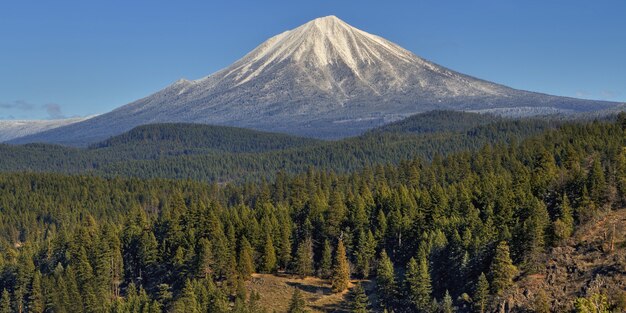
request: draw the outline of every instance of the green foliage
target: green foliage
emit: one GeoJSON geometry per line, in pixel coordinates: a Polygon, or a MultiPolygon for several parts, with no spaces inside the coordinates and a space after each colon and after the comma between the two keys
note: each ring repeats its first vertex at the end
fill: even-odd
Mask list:
{"type": "Polygon", "coordinates": [[[441,305],[442,307],[441,309],[442,313],[453,313],[455,310],[452,298],[447,290],[445,294],[441,305]]]}
{"type": "Polygon", "coordinates": [[[479,313],[485,313],[488,306],[489,300],[489,283],[484,273],[481,273],[476,284],[473,298],[475,311],[479,313]]]}
{"type": "Polygon", "coordinates": [[[419,254],[419,262],[412,258],[408,262],[405,274],[405,282],[407,286],[408,299],[418,312],[428,312],[432,299],[432,289],[431,280],[427,257],[425,252],[422,249],[419,254]]]}
{"type": "Polygon", "coordinates": [[[342,240],[340,239],[335,250],[335,256],[333,262],[333,267],[331,279],[331,283],[333,292],[341,292],[345,290],[349,287],[350,279],[350,269],[348,261],[346,255],[346,250],[342,240]]]}
{"type": "Polygon", "coordinates": [[[513,264],[509,252],[509,247],[506,241],[501,241],[496,248],[495,256],[494,256],[491,267],[492,281],[491,286],[494,294],[499,295],[503,294],[505,291],[513,285],[513,279],[517,274],[518,270],[513,264]]]}
{"type": "Polygon", "coordinates": [[[576,313],[610,313],[607,295],[597,294],[593,294],[588,298],[577,298],[575,302],[576,313]]]}
{"type": "Polygon", "coordinates": [[[309,311],[307,310],[306,309],[306,304],[304,299],[299,289],[295,287],[289,304],[288,313],[305,313],[309,311]]]}
{"type": "Polygon", "coordinates": [[[253,251],[251,246],[246,237],[244,236],[241,240],[238,260],[239,264],[238,265],[239,273],[243,279],[249,279],[254,272],[253,251]]]}
{"type": "Polygon", "coordinates": [[[298,246],[296,253],[296,261],[294,271],[301,277],[309,276],[313,275],[314,270],[313,261],[313,251],[312,238],[308,237],[301,242],[298,246]]]}
{"type": "Polygon", "coordinates": [[[267,234],[265,238],[265,243],[263,247],[262,262],[262,271],[266,273],[274,273],[277,269],[277,262],[275,250],[272,238],[270,234],[267,234]]]}
{"type": "Polygon", "coordinates": [[[395,273],[394,269],[393,264],[385,251],[383,250],[380,255],[378,263],[378,267],[376,273],[376,283],[383,307],[390,308],[394,305],[397,292],[397,287],[395,277],[395,273]]]}
{"type": "Polygon", "coordinates": [[[11,298],[9,293],[7,289],[3,289],[0,301],[0,313],[11,313],[12,311],[11,302],[11,298]]]}
{"type": "Polygon", "coordinates": [[[365,313],[369,312],[367,308],[369,305],[369,300],[361,283],[357,283],[350,291],[350,313],[365,313]]]}
{"type": "Polygon", "coordinates": [[[332,252],[330,244],[328,240],[326,239],[323,246],[322,255],[319,267],[320,277],[323,278],[329,278],[332,274],[332,252]]]}

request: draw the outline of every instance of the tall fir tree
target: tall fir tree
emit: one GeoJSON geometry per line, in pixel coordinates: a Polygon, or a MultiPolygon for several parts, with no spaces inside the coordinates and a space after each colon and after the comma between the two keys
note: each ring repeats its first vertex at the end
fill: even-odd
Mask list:
{"type": "Polygon", "coordinates": [[[37,270],[33,276],[29,298],[28,305],[28,312],[37,313],[43,313],[45,308],[45,301],[42,289],[42,277],[40,272],[37,270]]]}
{"type": "Polygon", "coordinates": [[[241,240],[238,261],[238,267],[239,273],[244,280],[248,280],[254,272],[253,251],[251,245],[244,235],[241,240]]]}
{"type": "Polygon", "coordinates": [[[452,298],[450,295],[448,290],[446,290],[441,306],[442,307],[441,310],[442,313],[453,313],[455,310],[452,298]]]}
{"type": "Polygon", "coordinates": [[[560,203],[558,215],[553,225],[554,232],[554,236],[556,241],[562,241],[568,238],[572,235],[574,227],[574,221],[572,213],[572,209],[568,197],[564,194],[560,203]]]}
{"type": "Polygon", "coordinates": [[[474,307],[477,313],[485,313],[488,306],[489,296],[489,283],[484,273],[481,272],[475,287],[473,299],[474,307]]]}
{"type": "Polygon", "coordinates": [[[332,274],[332,251],[331,246],[329,240],[326,239],[323,244],[322,253],[319,265],[319,276],[324,279],[329,278],[332,274]]]}
{"type": "Polygon", "coordinates": [[[11,301],[11,297],[9,292],[6,288],[4,289],[3,289],[0,301],[0,313],[10,313],[14,310],[12,310],[11,301]]]}
{"type": "Polygon", "coordinates": [[[346,252],[345,247],[342,240],[340,239],[336,248],[335,251],[331,281],[333,292],[342,292],[349,287],[350,279],[350,269],[348,261],[346,256],[346,252]]]}
{"type": "Polygon", "coordinates": [[[390,309],[394,307],[397,290],[397,287],[395,277],[395,273],[393,264],[391,260],[388,256],[385,250],[383,250],[380,255],[380,256],[376,273],[376,281],[383,308],[390,309]]]}
{"type": "Polygon", "coordinates": [[[419,256],[419,262],[412,258],[408,262],[405,276],[406,276],[405,280],[407,285],[408,298],[418,312],[427,312],[432,300],[432,288],[428,262],[426,254],[422,249],[419,256]]]}
{"type": "Polygon", "coordinates": [[[274,273],[277,268],[277,260],[274,246],[273,241],[270,234],[268,233],[265,239],[265,243],[263,247],[262,261],[261,266],[262,271],[266,273],[274,273]]]}
{"type": "Polygon", "coordinates": [[[313,258],[313,249],[312,240],[309,236],[298,245],[296,253],[295,267],[294,269],[296,273],[302,278],[306,276],[310,276],[314,273],[313,258]]]}
{"type": "Polygon", "coordinates": [[[501,241],[496,248],[496,252],[491,265],[491,269],[492,281],[491,286],[494,294],[498,295],[502,295],[507,289],[513,285],[513,279],[517,274],[517,269],[514,265],[510,257],[509,247],[506,241],[501,241]]]}
{"type": "Polygon", "coordinates": [[[357,283],[350,291],[350,313],[367,313],[368,311],[367,307],[369,306],[369,300],[361,283],[357,283]]]}
{"type": "Polygon", "coordinates": [[[292,295],[287,312],[290,313],[305,313],[309,311],[306,308],[306,303],[301,293],[300,289],[296,287],[293,292],[292,295]]]}

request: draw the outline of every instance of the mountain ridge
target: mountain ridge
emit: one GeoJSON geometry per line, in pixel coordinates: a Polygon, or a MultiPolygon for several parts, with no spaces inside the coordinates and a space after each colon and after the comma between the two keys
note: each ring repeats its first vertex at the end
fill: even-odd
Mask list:
{"type": "Polygon", "coordinates": [[[232,126],[318,138],[341,138],[359,134],[369,129],[418,113],[436,109],[465,111],[484,110],[495,113],[501,110],[522,107],[513,114],[551,112],[570,113],[600,110],[615,107],[615,103],[553,96],[514,89],[459,73],[424,59],[391,42],[353,27],[333,16],[319,18],[270,38],[230,66],[198,80],[180,80],[155,93],[92,119],[12,141],[14,143],[47,142],[71,145],[84,145],[105,139],[143,124],[170,122],[199,123],[232,126]]]}

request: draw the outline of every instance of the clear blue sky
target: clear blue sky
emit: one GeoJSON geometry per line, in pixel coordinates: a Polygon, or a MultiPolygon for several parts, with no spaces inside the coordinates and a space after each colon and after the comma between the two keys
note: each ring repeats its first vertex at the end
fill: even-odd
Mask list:
{"type": "Polygon", "coordinates": [[[159,90],[180,78],[198,79],[225,67],[271,36],[320,16],[335,15],[357,28],[382,36],[427,59],[464,73],[517,88],[573,97],[626,101],[626,0],[583,1],[572,0],[416,1],[248,1],[64,1],[28,1],[10,0],[0,2],[0,119],[31,119],[89,115],[108,111],[159,90]]]}

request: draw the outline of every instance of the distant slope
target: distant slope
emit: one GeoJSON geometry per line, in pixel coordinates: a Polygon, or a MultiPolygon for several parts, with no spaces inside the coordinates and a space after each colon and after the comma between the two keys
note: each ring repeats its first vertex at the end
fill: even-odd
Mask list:
{"type": "Polygon", "coordinates": [[[495,115],[489,114],[470,113],[457,111],[432,111],[421,114],[417,114],[406,118],[402,120],[390,123],[374,129],[367,133],[406,133],[417,134],[439,132],[447,131],[452,132],[466,131],[470,129],[491,123],[503,121],[506,119],[495,115]]]}
{"type": "Polygon", "coordinates": [[[0,142],[2,142],[21,137],[31,135],[58,127],[65,126],[85,120],[91,117],[81,117],[75,118],[49,120],[0,120],[0,142]]]}
{"type": "Polygon", "coordinates": [[[172,148],[203,148],[223,151],[238,152],[254,152],[287,148],[316,143],[318,140],[273,133],[256,131],[241,128],[195,124],[172,123],[170,124],[153,124],[140,126],[130,131],[94,145],[90,148],[115,147],[125,145],[168,145],[172,148]]]}
{"type": "Polygon", "coordinates": [[[139,125],[168,122],[198,123],[233,126],[319,138],[334,139],[358,135],[365,131],[417,113],[433,110],[481,111],[511,115],[534,115],[596,111],[615,107],[617,103],[554,96],[515,89],[459,73],[424,59],[383,38],[358,29],[333,16],[328,16],[313,20],[296,28],[274,36],[228,67],[204,78],[196,80],[180,80],[158,92],[87,121],[16,139],[14,143],[44,142],[70,145],[85,146],[129,130],[139,125]]]}
{"type": "Polygon", "coordinates": [[[419,157],[429,159],[438,154],[443,155],[454,152],[479,149],[486,144],[503,143],[526,138],[553,127],[553,123],[543,120],[525,120],[517,121],[470,113],[436,111],[420,114],[404,122],[390,126],[389,130],[381,128],[360,136],[336,141],[320,141],[278,134],[265,133],[228,127],[181,124],[159,124],[139,127],[129,132],[83,149],[41,144],[31,144],[22,146],[0,145],[0,171],[19,171],[23,170],[74,173],[91,172],[98,175],[111,176],[186,178],[208,181],[244,181],[268,178],[280,171],[292,173],[305,171],[311,166],[337,172],[346,172],[377,164],[394,163],[419,157]],[[445,116],[451,116],[450,123],[461,120],[451,132],[442,127],[425,127],[416,132],[424,121],[445,120],[445,116]]]}

